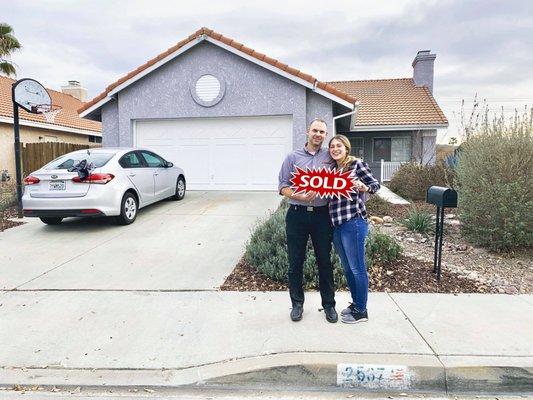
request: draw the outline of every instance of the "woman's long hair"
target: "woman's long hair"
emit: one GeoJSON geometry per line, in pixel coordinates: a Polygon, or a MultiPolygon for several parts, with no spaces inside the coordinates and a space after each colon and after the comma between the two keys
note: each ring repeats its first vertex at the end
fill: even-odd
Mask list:
{"type": "Polygon", "coordinates": [[[341,160],[337,161],[337,168],[340,169],[347,169],[353,162],[357,160],[357,158],[351,155],[350,156],[351,150],[351,145],[349,140],[346,136],[342,135],[336,135],[329,141],[328,146],[328,150],[333,140],[337,140],[339,141],[345,146],[346,150],[346,156],[341,160]]]}

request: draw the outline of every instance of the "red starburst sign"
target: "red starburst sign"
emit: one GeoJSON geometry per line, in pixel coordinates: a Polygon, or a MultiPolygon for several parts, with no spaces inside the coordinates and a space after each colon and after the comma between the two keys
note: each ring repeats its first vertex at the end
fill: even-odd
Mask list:
{"type": "Polygon", "coordinates": [[[342,172],[342,170],[328,169],[324,167],[319,169],[314,168],[310,168],[303,169],[296,166],[296,172],[292,172],[293,177],[290,180],[292,187],[296,194],[305,194],[311,191],[315,191],[320,198],[339,198],[343,197],[352,200],[351,194],[356,193],[355,187],[357,178],[350,178],[352,171],[342,172]]]}

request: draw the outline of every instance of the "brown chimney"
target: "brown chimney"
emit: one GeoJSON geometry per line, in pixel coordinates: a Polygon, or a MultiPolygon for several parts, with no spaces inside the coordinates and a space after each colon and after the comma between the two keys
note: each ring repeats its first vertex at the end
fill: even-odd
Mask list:
{"type": "Polygon", "coordinates": [[[68,86],[62,86],[61,89],[62,93],[68,94],[71,95],[79,100],[83,102],[87,102],[87,89],[82,87],[79,81],[73,80],[69,80],[68,82],[68,86]]]}

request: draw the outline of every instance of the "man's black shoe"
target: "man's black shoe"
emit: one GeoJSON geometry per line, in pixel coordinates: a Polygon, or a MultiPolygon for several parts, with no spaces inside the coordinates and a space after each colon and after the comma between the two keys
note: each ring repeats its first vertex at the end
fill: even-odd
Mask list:
{"type": "Polygon", "coordinates": [[[301,320],[303,315],[303,305],[299,304],[294,304],[296,305],[293,305],[290,316],[291,316],[291,320],[296,322],[301,320]]]}
{"type": "Polygon", "coordinates": [[[324,310],[326,316],[326,320],[331,323],[336,323],[338,320],[338,315],[334,307],[325,307],[324,310]]]}

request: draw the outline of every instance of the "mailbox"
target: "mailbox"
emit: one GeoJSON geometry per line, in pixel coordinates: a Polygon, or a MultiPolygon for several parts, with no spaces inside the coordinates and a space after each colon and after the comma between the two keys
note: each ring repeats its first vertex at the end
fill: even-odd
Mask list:
{"type": "Polygon", "coordinates": [[[444,208],[456,208],[458,196],[456,191],[450,188],[436,186],[432,186],[427,189],[426,202],[437,206],[437,209],[435,225],[435,241],[434,264],[434,272],[437,276],[437,280],[440,281],[441,269],[441,261],[444,226],[444,208]]]}
{"type": "Polygon", "coordinates": [[[458,200],[457,192],[451,188],[435,186],[430,186],[427,190],[426,202],[432,204],[439,206],[437,207],[453,208],[457,208],[457,198],[458,200]]]}

